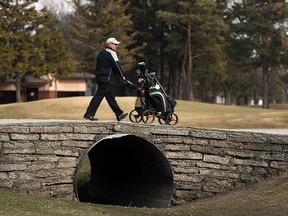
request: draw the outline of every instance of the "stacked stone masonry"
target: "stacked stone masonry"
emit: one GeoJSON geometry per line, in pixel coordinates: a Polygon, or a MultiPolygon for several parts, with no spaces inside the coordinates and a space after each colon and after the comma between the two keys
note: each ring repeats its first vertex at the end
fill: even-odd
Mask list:
{"type": "Polygon", "coordinates": [[[76,168],[81,158],[87,149],[97,141],[112,134],[132,134],[144,139],[158,147],[167,158],[172,168],[174,181],[174,194],[172,200],[173,205],[185,203],[196,199],[214,196],[262,179],[288,170],[288,136],[212,129],[185,127],[179,127],[125,123],[107,122],[63,121],[37,121],[39,122],[9,123],[0,123],[0,189],[71,200],[75,199],[74,184],[76,168]]]}

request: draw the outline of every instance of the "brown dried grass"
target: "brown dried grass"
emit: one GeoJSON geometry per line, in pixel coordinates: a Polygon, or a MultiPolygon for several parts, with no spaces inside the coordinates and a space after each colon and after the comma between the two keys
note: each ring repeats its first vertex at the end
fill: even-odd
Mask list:
{"type": "MultiPolygon", "coordinates": [[[[202,127],[213,128],[287,128],[288,124],[288,105],[277,105],[268,110],[266,109],[237,106],[229,106],[194,102],[178,100],[178,103],[175,109],[175,114],[177,114],[179,118],[178,126],[202,127]]],[[[83,115],[92,97],[71,97],[67,98],[63,98],[35,101],[31,102],[0,105],[0,119],[58,119],[83,120],[83,115]]],[[[104,98],[95,116],[101,121],[116,121],[114,114],[104,98]]],[[[136,97],[117,97],[117,100],[120,106],[125,112],[129,112],[134,109],[136,97]]],[[[153,124],[158,124],[157,119],[153,124]]],[[[124,121],[129,122],[128,117],[124,121]]]]}

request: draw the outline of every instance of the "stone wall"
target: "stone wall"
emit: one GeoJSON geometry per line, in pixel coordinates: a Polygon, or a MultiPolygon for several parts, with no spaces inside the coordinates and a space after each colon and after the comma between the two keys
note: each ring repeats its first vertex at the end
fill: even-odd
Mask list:
{"type": "Polygon", "coordinates": [[[74,186],[75,172],[82,155],[93,144],[100,139],[112,134],[131,134],[143,138],[158,147],[167,158],[172,168],[174,181],[174,194],[171,202],[176,205],[196,199],[213,196],[220,193],[224,193],[246,184],[256,182],[262,179],[288,170],[288,136],[212,129],[150,125],[110,122],[64,121],[43,121],[33,122],[26,121],[19,123],[0,123],[0,190],[11,190],[26,193],[72,200],[75,199],[74,186]]]}

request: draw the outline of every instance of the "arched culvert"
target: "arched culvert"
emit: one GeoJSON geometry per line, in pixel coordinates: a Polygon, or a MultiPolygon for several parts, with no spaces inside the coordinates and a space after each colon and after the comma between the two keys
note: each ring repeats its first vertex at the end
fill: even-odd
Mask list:
{"type": "Polygon", "coordinates": [[[89,202],[103,204],[143,207],[170,207],[171,199],[173,192],[173,177],[171,168],[167,160],[158,148],[144,139],[131,135],[122,135],[109,136],[97,142],[92,146],[88,150],[81,160],[77,170],[75,187],[78,200],[84,202],[89,202]]]}

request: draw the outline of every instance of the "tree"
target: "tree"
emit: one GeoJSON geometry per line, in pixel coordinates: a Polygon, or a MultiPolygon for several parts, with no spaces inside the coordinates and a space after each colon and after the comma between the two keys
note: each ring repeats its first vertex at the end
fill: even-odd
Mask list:
{"type": "MultiPolygon", "coordinates": [[[[270,86],[271,75],[275,69],[285,60],[283,53],[283,48],[282,41],[283,33],[281,26],[288,19],[287,4],[284,0],[273,1],[267,0],[247,0],[242,3],[235,3],[228,12],[228,18],[230,21],[230,25],[233,30],[232,35],[232,44],[241,44],[242,47],[247,47],[246,52],[237,52],[237,57],[250,65],[252,65],[255,72],[258,67],[262,74],[262,88],[263,108],[269,108],[270,86]]],[[[232,58],[236,59],[235,54],[231,53],[232,58]]]]}
{"type": "Polygon", "coordinates": [[[226,7],[225,2],[222,1],[218,3],[216,2],[203,0],[201,1],[197,1],[194,6],[193,15],[194,19],[193,24],[192,43],[194,52],[193,55],[193,73],[195,82],[197,85],[194,84],[194,91],[197,92],[198,97],[204,102],[215,102],[217,94],[222,91],[222,85],[227,76],[226,72],[227,64],[227,59],[224,47],[226,42],[225,38],[228,28],[223,19],[223,9],[226,7]]]}
{"type": "MultiPolygon", "coordinates": [[[[61,35],[53,31],[54,35],[52,37],[52,32],[48,31],[46,28],[52,16],[45,10],[37,11],[34,7],[38,0],[28,0],[24,1],[18,0],[8,0],[0,2],[0,15],[1,19],[0,24],[0,52],[1,50],[0,60],[3,64],[0,67],[2,76],[12,77],[16,79],[16,94],[17,102],[21,102],[21,82],[25,75],[29,74],[38,77],[45,74],[50,73],[51,67],[47,66],[53,62],[57,61],[57,67],[53,68],[53,75],[56,77],[62,73],[63,65],[68,61],[62,62],[63,58],[59,61],[59,58],[55,57],[61,49],[65,46],[64,43],[60,44],[57,44],[57,49],[53,49],[54,53],[51,53],[51,48],[55,46],[58,41],[63,39],[61,35]],[[46,41],[50,45],[46,46],[42,42],[46,40],[46,41]],[[47,55],[50,51],[50,56],[47,55]],[[49,64],[45,63],[46,60],[49,64]]],[[[71,60],[72,56],[61,51],[61,55],[65,56],[69,56],[69,61],[71,60]]],[[[72,67],[70,69],[66,71],[71,72],[72,67]]]]}
{"type": "Polygon", "coordinates": [[[170,52],[173,50],[181,55],[180,71],[183,89],[182,94],[182,98],[187,100],[194,99],[195,95],[195,83],[201,84],[203,86],[199,89],[198,97],[205,89],[215,91],[219,90],[221,84],[213,85],[222,82],[225,70],[225,58],[223,50],[224,37],[222,35],[226,28],[218,8],[220,4],[216,2],[207,0],[192,1],[182,0],[183,1],[170,2],[171,7],[167,10],[159,11],[158,16],[170,24],[170,34],[168,34],[167,41],[171,42],[175,42],[168,45],[166,50],[170,52]],[[210,88],[212,83],[214,88],[210,88]],[[178,31],[175,33],[172,31],[178,31]]]}
{"type": "Polygon", "coordinates": [[[176,10],[166,11],[159,11],[158,16],[167,22],[175,26],[179,27],[185,36],[183,37],[184,41],[183,45],[184,49],[181,66],[181,74],[182,72],[184,82],[183,83],[184,88],[183,93],[183,99],[188,100],[193,98],[193,83],[192,79],[193,59],[193,53],[191,41],[192,41],[192,9],[195,1],[191,1],[183,0],[185,1],[170,2],[170,6],[172,4],[174,9],[174,6],[176,10]],[[176,3],[177,7],[175,7],[176,3]]]}
{"type": "Polygon", "coordinates": [[[1,62],[5,62],[5,66],[2,66],[1,70],[5,75],[14,76],[17,82],[16,87],[17,91],[16,92],[17,101],[20,102],[21,100],[20,88],[21,78],[28,72],[29,68],[29,60],[32,54],[33,48],[33,35],[38,27],[39,29],[39,24],[43,22],[47,18],[43,16],[39,16],[38,13],[31,5],[38,1],[34,0],[31,0],[23,2],[16,0],[17,1],[9,0],[0,3],[1,27],[1,50],[3,50],[5,54],[1,60],[1,62]]]}
{"type": "Polygon", "coordinates": [[[73,72],[75,72],[77,61],[75,61],[72,52],[68,50],[66,42],[61,32],[58,27],[57,20],[52,18],[48,24],[43,28],[41,28],[36,32],[34,42],[36,47],[38,48],[39,54],[35,54],[33,59],[31,71],[33,72],[34,76],[40,76],[44,74],[47,75],[48,79],[52,80],[56,80],[62,77],[66,77],[73,72]]]}
{"type": "Polygon", "coordinates": [[[166,46],[165,40],[165,33],[167,33],[167,25],[161,20],[157,19],[157,11],[167,7],[167,2],[159,0],[127,0],[123,2],[129,5],[128,6],[125,14],[131,14],[131,19],[133,22],[133,28],[137,31],[137,35],[134,37],[137,45],[146,44],[145,48],[143,51],[144,55],[144,59],[147,65],[150,70],[157,71],[158,79],[162,82],[164,82],[164,71],[165,57],[164,50],[166,46]]]}
{"type": "Polygon", "coordinates": [[[117,51],[119,54],[120,60],[124,70],[127,70],[135,65],[135,58],[139,57],[137,52],[142,49],[141,45],[135,48],[133,45],[133,38],[135,34],[130,17],[125,14],[127,6],[122,4],[122,1],[118,0],[114,1],[98,0],[89,0],[82,4],[82,0],[73,0],[75,7],[75,13],[71,15],[71,26],[70,31],[72,35],[72,41],[75,53],[77,53],[77,58],[80,63],[79,65],[79,69],[93,74],[95,73],[95,59],[96,55],[103,47],[108,37],[115,37],[123,44],[117,51]]]}

